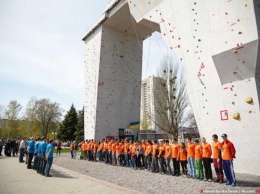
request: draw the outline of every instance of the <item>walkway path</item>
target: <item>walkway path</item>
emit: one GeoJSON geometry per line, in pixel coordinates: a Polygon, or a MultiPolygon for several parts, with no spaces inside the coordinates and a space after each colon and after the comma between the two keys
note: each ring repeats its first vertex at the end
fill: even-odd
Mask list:
{"type": "Polygon", "coordinates": [[[57,194],[75,193],[108,194],[138,193],[138,192],[119,186],[100,180],[60,167],[54,165],[51,171],[52,177],[45,177],[38,174],[33,170],[27,170],[25,163],[18,163],[18,157],[8,157],[2,156],[0,159],[0,194],[17,194],[15,193],[23,194],[42,194],[40,193],[49,194],[47,193],[57,194]]]}

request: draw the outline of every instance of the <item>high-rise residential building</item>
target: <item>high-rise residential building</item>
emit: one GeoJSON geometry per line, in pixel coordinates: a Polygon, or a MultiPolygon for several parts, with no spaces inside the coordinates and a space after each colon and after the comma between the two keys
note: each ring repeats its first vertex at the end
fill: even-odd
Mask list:
{"type": "Polygon", "coordinates": [[[156,121],[158,118],[156,114],[156,108],[158,105],[158,101],[157,99],[161,91],[162,87],[166,82],[163,78],[151,76],[149,76],[149,77],[142,80],[141,91],[141,112],[140,117],[141,115],[140,121],[141,121],[140,125],[140,129],[143,130],[152,130],[156,131],[160,129],[156,125],[156,121]]]}

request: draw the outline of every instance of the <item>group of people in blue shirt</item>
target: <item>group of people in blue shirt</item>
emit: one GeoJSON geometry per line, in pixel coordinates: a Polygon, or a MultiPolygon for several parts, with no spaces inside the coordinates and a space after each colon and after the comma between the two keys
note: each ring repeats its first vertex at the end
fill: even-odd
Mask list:
{"type": "MultiPolygon", "coordinates": [[[[53,141],[52,139],[47,139],[46,137],[38,138],[36,139],[32,137],[29,141],[27,145],[27,152],[28,156],[27,167],[29,169],[33,169],[35,170],[40,174],[47,177],[51,177],[50,172],[53,160],[53,154],[54,150],[53,141]],[[33,162],[33,167],[32,164],[32,160],[33,162]]],[[[24,137],[23,141],[25,139],[24,137]]]]}

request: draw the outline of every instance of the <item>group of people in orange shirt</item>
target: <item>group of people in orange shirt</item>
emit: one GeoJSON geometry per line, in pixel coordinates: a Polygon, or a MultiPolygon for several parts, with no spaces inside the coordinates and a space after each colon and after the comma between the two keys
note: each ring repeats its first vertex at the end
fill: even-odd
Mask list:
{"type": "Polygon", "coordinates": [[[215,133],[212,137],[212,144],[207,143],[206,139],[202,137],[202,145],[197,138],[193,143],[191,138],[188,138],[188,142],[186,146],[184,142],[178,143],[177,139],[174,138],[171,145],[168,140],[163,140],[158,143],[157,140],[149,141],[151,140],[146,140],[133,142],[132,140],[124,140],[120,141],[105,139],[99,142],[95,142],[94,140],[87,140],[80,143],[80,148],[82,155],[82,159],[92,161],[99,161],[107,164],[120,166],[131,167],[134,169],[147,169],[147,170],[155,173],[168,174],[174,176],[180,176],[180,165],[182,168],[182,172],[184,177],[196,178],[197,180],[212,181],[212,174],[211,163],[213,163],[217,175],[215,182],[223,183],[223,169],[225,173],[227,181],[226,185],[236,186],[236,181],[233,166],[233,160],[235,157],[236,151],[233,144],[228,140],[226,134],[222,134],[223,141],[222,143],[218,141],[218,137],[215,133]],[[187,162],[189,165],[189,176],[187,176],[188,169],[187,168],[187,162]],[[173,164],[173,170],[171,166],[171,160],[173,164]]]}

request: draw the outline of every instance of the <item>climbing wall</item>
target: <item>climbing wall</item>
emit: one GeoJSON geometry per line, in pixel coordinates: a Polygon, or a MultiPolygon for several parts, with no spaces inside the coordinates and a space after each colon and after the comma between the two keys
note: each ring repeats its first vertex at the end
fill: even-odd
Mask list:
{"type": "Polygon", "coordinates": [[[126,128],[130,121],[139,120],[141,75],[142,41],[150,34],[155,31],[160,31],[165,41],[181,62],[185,66],[187,83],[187,89],[201,136],[205,137],[210,143],[212,135],[226,133],[237,149],[237,154],[234,163],[236,172],[255,174],[260,175],[260,169],[257,162],[252,162],[252,158],[256,161],[260,160],[260,152],[257,148],[260,143],[260,110],[259,102],[260,94],[260,61],[259,57],[260,5],[260,0],[149,0],[113,0],[110,6],[94,28],[84,39],[86,43],[86,66],[85,70],[86,84],[85,137],[99,139],[107,135],[115,135],[119,127],[126,128]]]}
{"type": "Polygon", "coordinates": [[[249,166],[244,164],[250,162],[250,158],[257,156],[260,160],[260,152],[255,148],[260,142],[259,136],[260,134],[259,127],[260,123],[259,102],[260,91],[259,66],[259,25],[260,1],[246,0],[185,0],[181,1],[177,0],[151,1],[129,0],[130,11],[136,20],[140,22],[147,20],[160,24],[161,33],[165,41],[185,66],[188,92],[195,115],[201,136],[205,136],[211,143],[211,136],[215,133],[220,136],[223,133],[227,133],[231,141],[233,141],[237,149],[237,158],[234,162],[237,171],[260,175],[260,170],[255,163],[249,166]]]}
{"type": "Polygon", "coordinates": [[[96,116],[96,111],[98,86],[98,77],[100,58],[101,37],[102,35],[102,27],[99,27],[94,33],[90,35],[88,39],[85,40],[85,65],[84,69],[85,95],[84,102],[85,100],[84,107],[84,135],[86,139],[93,139],[93,138],[95,134],[96,116]]]}
{"type": "Polygon", "coordinates": [[[125,128],[129,127],[129,123],[133,121],[139,121],[140,117],[141,86],[142,58],[142,51],[136,37],[125,32],[117,31],[103,24],[102,31],[101,56],[100,61],[99,74],[97,103],[96,122],[96,130],[95,139],[101,139],[108,135],[118,135],[118,128],[125,128]]]}

